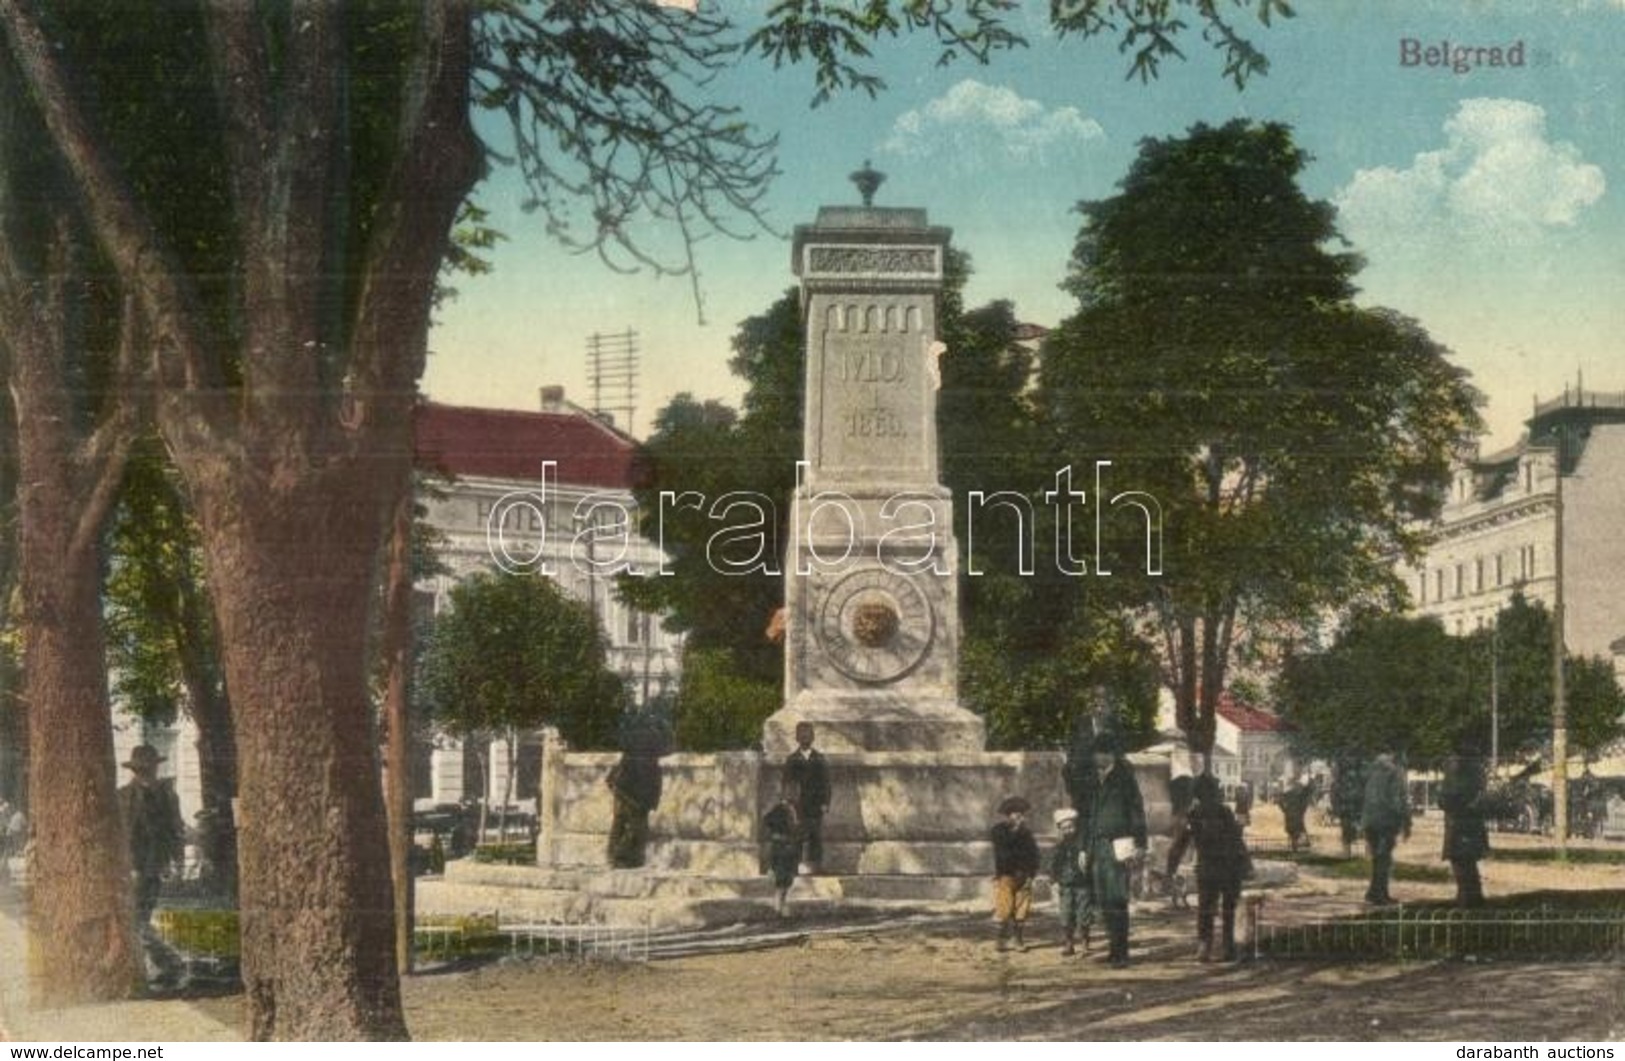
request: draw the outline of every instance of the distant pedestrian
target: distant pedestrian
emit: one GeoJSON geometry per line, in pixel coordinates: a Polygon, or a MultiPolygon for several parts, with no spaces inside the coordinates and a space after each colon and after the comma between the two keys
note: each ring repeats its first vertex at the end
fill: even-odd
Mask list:
{"type": "Polygon", "coordinates": [[[994,859],[994,915],[999,924],[997,950],[1006,951],[1012,933],[1018,950],[1025,950],[1024,928],[1031,911],[1033,879],[1039,871],[1040,857],[1035,838],[1025,821],[1031,804],[1023,797],[1013,796],[1002,801],[997,809],[1001,819],[992,826],[991,835],[994,859]]]}
{"type": "Polygon", "coordinates": [[[1237,784],[1234,797],[1235,803],[1235,815],[1239,823],[1244,827],[1250,824],[1250,814],[1253,801],[1252,788],[1248,782],[1242,781],[1237,784]]]}
{"type": "Polygon", "coordinates": [[[1123,755],[1116,735],[1108,733],[1096,738],[1094,756],[1099,781],[1091,806],[1091,815],[1086,832],[1093,896],[1107,932],[1109,942],[1108,961],[1114,968],[1128,965],[1130,876],[1132,867],[1145,859],[1147,835],[1143,800],[1131,766],[1123,755]]]}
{"type": "Polygon", "coordinates": [[[1365,770],[1361,760],[1348,756],[1338,758],[1332,782],[1331,799],[1333,813],[1338,820],[1344,859],[1353,858],[1353,846],[1360,834],[1365,785],[1365,770]]]}
{"type": "Polygon", "coordinates": [[[1485,899],[1478,863],[1488,852],[1490,847],[1484,809],[1485,783],[1482,761],[1474,754],[1460,752],[1447,760],[1437,800],[1446,817],[1442,856],[1450,863],[1457,888],[1455,904],[1463,909],[1483,906],[1485,899]]]}
{"type": "Polygon", "coordinates": [[[1252,872],[1251,860],[1239,824],[1230,809],[1223,804],[1218,780],[1209,773],[1196,777],[1194,785],[1195,799],[1179,822],[1174,841],[1167,858],[1167,875],[1171,880],[1187,848],[1194,844],[1197,854],[1198,909],[1197,913],[1198,961],[1214,961],[1213,921],[1216,910],[1220,913],[1222,926],[1217,957],[1224,962],[1235,961],[1235,913],[1243,882],[1252,872]]]}
{"type": "Polygon", "coordinates": [[[795,727],[796,749],[787,757],[784,768],[785,785],[793,795],[799,820],[803,845],[802,865],[798,868],[803,875],[821,873],[824,855],[823,840],[823,821],[831,800],[832,790],[827,763],[824,756],[813,746],[816,736],[815,727],[811,722],[801,721],[795,727]]]}
{"type": "Polygon", "coordinates": [[[1079,815],[1076,810],[1065,808],[1056,811],[1053,818],[1059,836],[1051,855],[1049,869],[1051,880],[1056,887],[1059,910],[1064,936],[1062,956],[1073,956],[1076,952],[1076,944],[1081,936],[1084,952],[1088,953],[1093,916],[1093,906],[1085,853],[1079,829],[1079,815]]]}
{"type": "Polygon", "coordinates": [[[763,816],[763,825],[766,836],[768,870],[772,877],[776,896],[776,913],[781,917],[787,916],[787,896],[796,878],[802,847],[802,840],[796,808],[788,798],[782,798],[763,816]]]}
{"type": "Polygon", "coordinates": [[[1362,811],[1362,821],[1371,861],[1371,879],[1364,899],[1370,905],[1390,905],[1393,901],[1389,891],[1394,849],[1400,837],[1408,838],[1411,830],[1411,814],[1404,775],[1391,753],[1382,753],[1375,758],[1367,772],[1362,811]]]}
{"type": "Polygon", "coordinates": [[[1314,796],[1313,786],[1300,774],[1296,774],[1286,784],[1276,799],[1282,813],[1289,844],[1289,850],[1295,852],[1310,847],[1306,822],[1307,812],[1314,796]]]}

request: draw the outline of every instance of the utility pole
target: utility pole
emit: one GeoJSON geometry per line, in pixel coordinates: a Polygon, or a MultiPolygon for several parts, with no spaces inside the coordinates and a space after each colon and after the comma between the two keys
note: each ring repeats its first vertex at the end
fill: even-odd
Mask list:
{"type": "Polygon", "coordinates": [[[1554,450],[1554,559],[1553,656],[1552,688],[1553,694],[1553,797],[1554,831],[1558,860],[1566,860],[1568,835],[1568,785],[1567,770],[1568,744],[1565,677],[1564,590],[1564,555],[1563,434],[1560,424],[1554,450]]]}

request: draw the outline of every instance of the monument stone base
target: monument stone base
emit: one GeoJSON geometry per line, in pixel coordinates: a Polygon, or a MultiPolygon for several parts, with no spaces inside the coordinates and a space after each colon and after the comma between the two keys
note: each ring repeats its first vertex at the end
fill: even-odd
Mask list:
{"type": "MultiPolygon", "coordinates": [[[[823,826],[823,873],[844,878],[874,878],[878,890],[904,898],[919,890],[907,882],[915,878],[929,895],[940,892],[943,878],[959,878],[982,890],[993,872],[989,832],[1003,798],[1019,794],[1031,802],[1030,824],[1045,850],[1054,842],[1052,811],[1067,804],[1060,752],[908,751],[826,752],[833,795],[823,826]]],[[[651,817],[646,867],[651,889],[670,888],[671,874],[716,880],[759,878],[764,872],[764,836],[759,823],[782,789],[783,755],[749,751],[706,754],[678,753],[662,759],[664,786],[661,804],[651,817]]],[[[544,745],[543,784],[539,810],[538,866],[608,874],[607,845],[613,802],[605,779],[619,757],[613,753],[571,753],[555,738],[544,745]]],[[[1149,830],[1166,833],[1171,823],[1167,758],[1154,755],[1130,756],[1145,800],[1149,830]]]]}
{"type": "Polygon", "coordinates": [[[815,747],[828,756],[872,752],[937,752],[962,755],[981,751],[985,746],[985,720],[951,700],[882,692],[869,692],[850,694],[804,692],[766,720],[763,729],[763,751],[768,757],[781,759],[797,747],[794,735],[796,724],[809,721],[815,728],[815,747]]]}

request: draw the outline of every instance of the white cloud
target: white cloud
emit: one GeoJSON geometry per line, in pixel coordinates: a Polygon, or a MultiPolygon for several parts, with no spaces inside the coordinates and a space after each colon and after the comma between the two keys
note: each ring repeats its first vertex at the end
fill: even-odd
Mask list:
{"type": "Polygon", "coordinates": [[[950,88],[944,95],[898,117],[887,139],[880,145],[880,152],[911,157],[936,157],[945,155],[975,164],[986,165],[1001,154],[1014,161],[1026,163],[1103,138],[1105,134],[1100,124],[1070,105],[1051,109],[1036,100],[1023,98],[1011,89],[966,78],[950,88]]]}
{"type": "Polygon", "coordinates": [[[1454,115],[1444,123],[1445,147],[1416,155],[1408,169],[1381,167],[1357,171],[1350,183],[1334,196],[1343,232],[1358,245],[1378,249],[1430,242],[1437,237],[1470,238],[1501,244],[1528,244],[1553,229],[1573,227],[1585,209],[1600,199],[1607,185],[1601,168],[1585,161],[1574,144],[1547,139],[1545,109],[1519,100],[1478,98],[1462,101],[1454,115]]]}

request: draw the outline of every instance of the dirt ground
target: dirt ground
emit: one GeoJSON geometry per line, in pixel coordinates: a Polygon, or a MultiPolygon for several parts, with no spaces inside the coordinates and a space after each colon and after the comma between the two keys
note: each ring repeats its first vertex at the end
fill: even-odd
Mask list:
{"type": "MultiPolygon", "coordinates": [[[[1035,914],[1026,953],[997,954],[987,917],[963,913],[842,933],[812,932],[776,947],[622,965],[510,960],[467,970],[412,976],[404,987],[411,1031],[422,1040],[1266,1040],[1468,1040],[1486,1042],[1606,1040],[1625,1038],[1625,971],[1618,962],[1470,962],[1317,963],[1272,961],[1212,967],[1192,961],[1194,914],[1158,903],[1137,911],[1133,932],[1135,960],[1127,971],[1108,970],[1099,954],[1062,958],[1050,909],[1035,914]]],[[[239,1026],[240,1000],[224,999],[129,1004],[92,1015],[59,1014],[61,1035],[85,1040],[97,1026],[127,1036],[178,1040],[231,1037],[239,1026]]],[[[1487,861],[1485,878],[1492,894],[1550,888],[1621,887],[1625,869],[1578,865],[1533,867],[1487,861]]],[[[1268,899],[1267,918],[1322,915],[1356,908],[1363,881],[1305,876],[1300,884],[1268,899]]],[[[1399,854],[1404,862],[1437,862],[1438,824],[1424,821],[1399,854]]],[[[1450,885],[1398,882],[1394,893],[1402,900],[1443,897],[1450,885]]],[[[1317,827],[1316,850],[1336,851],[1333,831],[1317,827]]],[[[12,1034],[38,1032],[47,1014],[35,1014],[12,1034]]],[[[1252,831],[1267,836],[1273,824],[1266,809],[1252,831]]],[[[1498,846],[1520,846],[1536,841],[1508,836],[1498,846]]]]}

